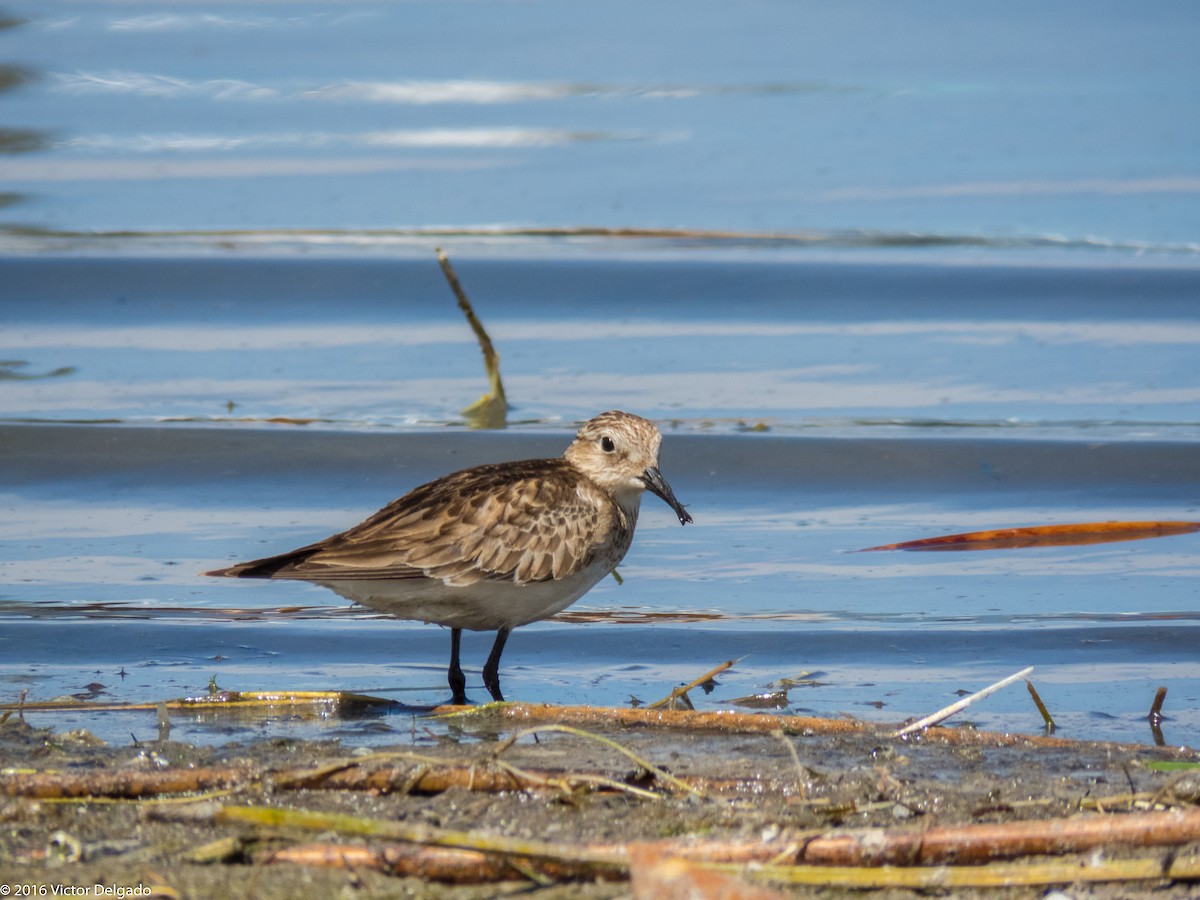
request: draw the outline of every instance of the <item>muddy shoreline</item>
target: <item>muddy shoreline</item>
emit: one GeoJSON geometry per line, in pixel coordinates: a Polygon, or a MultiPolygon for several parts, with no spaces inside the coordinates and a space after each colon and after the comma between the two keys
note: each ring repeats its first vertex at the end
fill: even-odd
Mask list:
{"type": "MultiPolygon", "coordinates": [[[[1166,843],[1141,831],[1066,854],[969,849],[970,836],[988,824],[1040,830],[1072,823],[1190,822],[1200,816],[1200,771],[1180,765],[1198,760],[1192,749],[1071,741],[940,727],[904,740],[874,725],[784,716],[604,710],[506,704],[451,717],[445,734],[418,734],[404,747],[359,749],[334,741],[265,740],[207,748],[169,741],[126,746],[103,744],[82,733],[35,728],[13,715],[0,726],[0,883],[62,892],[68,887],[125,896],[238,897],[333,896],[352,889],[356,896],[483,897],[524,890],[545,897],[630,897],[627,863],[607,868],[589,859],[641,847],[640,891],[645,890],[645,854],[747,863],[836,861],[837,845],[863,834],[915,841],[929,858],[918,868],[1017,865],[1026,873],[1050,862],[1088,868],[1123,860],[1153,860],[1156,866],[1196,866],[1200,858],[1197,836],[1166,843]],[[462,848],[468,838],[502,850],[508,841],[532,841],[565,859],[523,858],[462,848]],[[257,819],[265,808],[285,821],[257,819]],[[950,849],[932,850],[935,835],[950,849]],[[396,835],[421,838],[424,848],[396,835]]],[[[1080,884],[1067,887],[1069,897],[1193,897],[1197,882],[1178,879],[1080,884]]],[[[955,897],[1044,897],[1053,885],[954,888],[955,897]]],[[[783,896],[862,896],[862,888],[775,886],[783,896]]],[[[871,888],[871,896],[910,897],[921,892],[898,886],[871,888]]],[[[691,869],[670,877],[700,877],[691,869]]]]}

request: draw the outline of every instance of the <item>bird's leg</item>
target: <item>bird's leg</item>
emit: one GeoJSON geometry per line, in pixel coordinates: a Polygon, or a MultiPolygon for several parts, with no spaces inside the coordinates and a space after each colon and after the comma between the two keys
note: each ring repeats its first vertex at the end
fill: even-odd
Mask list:
{"type": "Polygon", "coordinates": [[[485,686],[489,691],[493,700],[503,702],[504,698],[500,688],[498,669],[500,658],[511,629],[507,627],[502,627],[498,630],[496,638],[482,673],[485,686]]]}
{"type": "Polygon", "coordinates": [[[465,693],[465,676],[461,668],[460,661],[461,628],[451,628],[451,657],[448,672],[448,681],[452,691],[452,703],[456,705],[464,705],[468,702],[465,693]]]}

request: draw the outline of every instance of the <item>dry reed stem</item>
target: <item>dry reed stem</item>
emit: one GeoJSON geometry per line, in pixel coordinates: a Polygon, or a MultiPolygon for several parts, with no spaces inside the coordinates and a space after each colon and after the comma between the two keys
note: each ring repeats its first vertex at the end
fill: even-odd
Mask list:
{"type": "Polygon", "coordinates": [[[794,745],[781,730],[772,731],[772,736],[776,737],[787,749],[792,760],[797,776],[797,786],[798,796],[802,799],[807,799],[807,786],[808,772],[802,764],[796,749],[794,745]]]}
{"type": "MultiPolygon", "coordinates": [[[[770,841],[726,840],[654,843],[662,853],[718,862],[767,862],[790,850],[793,863],[823,866],[916,866],[978,864],[1024,856],[1087,852],[1098,848],[1179,846],[1200,840],[1200,808],[1184,811],[1082,816],[1059,819],[895,829],[867,828],[783,837],[770,841]]],[[[337,814],[250,806],[222,806],[214,813],[215,822],[253,824],[267,827],[320,830],[525,857],[622,866],[627,859],[627,844],[560,845],[337,814]]]]}
{"type": "MultiPolygon", "coordinates": [[[[572,788],[578,784],[638,792],[597,773],[515,769],[474,763],[455,763],[414,753],[396,752],[334,762],[314,769],[275,773],[243,768],[205,768],[140,772],[62,772],[10,771],[0,774],[0,796],[46,799],[138,798],[244,787],[270,775],[277,789],[311,788],[436,794],[455,786],[483,792],[572,788]],[[413,767],[366,768],[369,763],[395,759],[413,763],[413,767]]],[[[730,712],[713,713],[686,711],[558,706],[513,703],[471,707],[439,707],[441,715],[466,718],[498,718],[529,727],[532,732],[553,730],[549,724],[576,724],[615,730],[620,728],[671,729],[698,732],[800,735],[873,734],[872,727],[856,721],[730,712]]],[[[902,740],[974,746],[1072,749],[1080,742],[1062,738],[934,728],[902,740]]],[[[735,793],[745,789],[747,778],[667,777],[689,792],[735,793]]],[[[1133,753],[1145,752],[1144,745],[1100,743],[1089,746],[1133,753]]],[[[1191,760],[1194,756],[1186,750],[1163,748],[1157,752],[1191,760]]],[[[756,775],[749,783],[761,785],[764,780],[756,775]]]]}
{"type": "Polygon", "coordinates": [[[830,834],[809,842],[800,857],[806,863],[826,865],[914,865],[983,863],[996,859],[1031,855],[1082,852],[1114,845],[1137,846],[1171,846],[1200,841],[1200,809],[1159,812],[1076,816],[1071,818],[930,827],[926,829],[862,829],[830,834]]]}
{"type": "Polygon", "coordinates": [[[465,409],[463,413],[472,427],[493,428],[502,428],[506,426],[507,405],[506,396],[500,373],[500,357],[483,325],[477,316],[446,254],[438,246],[435,250],[440,267],[455,296],[460,309],[466,318],[479,344],[491,390],[465,409]]]}
{"type": "Polygon", "coordinates": [[[177,794],[226,789],[245,785],[255,779],[255,772],[241,768],[197,768],[150,771],[26,772],[0,775],[0,796],[21,797],[36,799],[59,799],[134,798],[166,794],[177,794]]]}
{"type": "Polygon", "coordinates": [[[1056,728],[1054,721],[1031,680],[1026,680],[1027,688],[1039,712],[1042,716],[1046,726],[1047,733],[1052,733],[1056,728]]]}
{"type": "Polygon", "coordinates": [[[1034,667],[1030,666],[952,704],[924,718],[903,727],[893,733],[893,737],[901,737],[937,724],[954,714],[998,691],[1018,680],[1025,677],[1033,671],[1034,667]]]}
{"type": "MultiPolygon", "coordinates": [[[[657,709],[551,705],[515,703],[493,703],[477,706],[444,706],[435,708],[431,713],[442,718],[498,720],[529,726],[543,722],[556,722],[600,729],[671,729],[702,733],[735,734],[768,734],[777,730],[789,735],[853,735],[876,734],[881,740],[889,737],[888,726],[871,724],[856,720],[727,711],[713,712],[657,709]]],[[[1051,749],[1069,749],[1080,745],[1080,741],[1068,738],[983,731],[971,729],[933,727],[901,738],[904,742],[996,747],[1015,746],[1051,749]]],[[[1085,742],[1089,746],[1143,752],[1147,746],[1135,743],[1085,742]]],[[[1160,752],[1179,753],[1171,748],[1163,748],[1160,752]]]]}
{"type": "Polygon", "coordinates": [[[643,769],[653,774],[657,779],[681,790],[702,797],[702,791],[651,763],[612,739],[577,728],[559,724],[550,724],[527,729],[514,736],[513,740],[529,735],[540,733],[561,733],[592,740],[617,751],[634,762],[643,769]]]}
{"type": "MultiPolygon", "coordinates": [[[[793,837],[764,842],[712,841],[680,843],[592,844],[572,846],[491,836],[341,815],[264,808],[226,806],[215,812],[215,822],[249,824],[270,828],[322,830],[401,841],[431,847],[475,851],[469,856],[434,855],[438,864],[452,867],[440,877],[459,882],[504,870],[496,864],[481,870],[479,854],[515,856],[534,862],[529,869],[549,877],[619,877],[628,870],[631,849],[646,848],[660,854],[724,867],[762,864],[745,870],[756,878],[789,883],[817,883],[864,887],[897,886],[917,887],[1059,883],[1163,878],[1200,879],[1200,859],[1112,860],[1102,863],[1057,862],[1014,865],[997,864],[996,860],[1026,856],[1084,852],[1116,845],[1145,848],[1178,846],[1200,840],[1200,811],[1078,817],[1070,819],[919,829],[860,829],[803,840],[793,837]],[[777,865],[778,859],[793,856],[793,865],[777,865]]],[[[428,864],[419,850],[373,849],[352,852],[359,861],[401,859],[409,866],[428,864]]],[[[260,857],[260,861],[314,861],[323,857],[345,860],[350,849],[316,850],[309,849],[260,857]]]]}
{"type": "Polygon", "coordinates": [[[1147,718],[1154,724],[1161,722],[1162,718],[1162,708],[1168,692],[1166,686],[1160,686],[1157,690],[1149,713],[1147,718]]]}
{"type": "MultiPolygon", "coordinates": [[[[443,705],[430,710],[431,715],[443,718],[501,718],[528,725],[541,722],[555,722],[603,728],[636,728],[671,729],[728,734],[781,732],[792,735],[877,734],[883,739],[886,726],[856,720],[727,711],[711,712],[680,710],[529,704],[517,702],[464,706],[443,705]]],[[[316,714],[331,705],[394,705],[394,701],[364,695],[335,692],[222,692],[220,696],[187,698],[143,704],[98,704],[88,701],[58,701],[0,704],[0,711],[29,712],[66,710],[93,712],[116,711],[158,711],[162,705],[171,710],[255,711],[283,705],[291,708],[312,706],[316,714]]],[[[1017,746],[1067,749],[1078,745],[1080,741],[1068,738],[966,729],[930,727],[917,734],[904,735],[904,740],[974,746],[1017,746]]],[[[1085,742],[1091,745],[1141,752],[1146,747],[1139,743],[1085,742]]],[[[1180,752],[1175,748],[1163,748],[1163,752],[1180,752]]]]}
{"type": "Polygon", "coordinates": [[[735,665],[738,660],[729,660],[724,662],[687,684],[673,689],[669,695],[648,705],[647,709],[672,708],[675,701],[697,687],[704,684],[735,665]]]}
{"type": "Polygon", "coordinates": [[[625,876],[619,869],[598,869],[590,863],[577,864],[543,860],[535,863],[525,859],[518,870],[508,859],[476,850],[406,844],[389,844],[380,846],[310,843],[256,852],[253,856],[255,864],[276,864],[281,863],[361,870],[373,870],[400,877],[413,877],[445,884],[488,884],[535,875],[557,881],[589,880],[597,877],[618,880],[625,876]]]}
{"type": "MultiPolygon", "coordinates": [[[[1055,884],[1176,880],[1187,881],[1200,879],[1200,860],[1193,858],[1138,859],[996,863],[978,866],[940,866],[909,868],[889,866],[870,867],[750,865],[740,863],[695,861],[691,864],[735,874],[745,878],[779,884],[801,884],[868,889],[894,888],[937,889],[979,887],[1050,886],[1055,884]]],[[[253,862],[263,864],[285,863],[376,871],[451,884],[485,884],[512,879],[518,872],[503,860],[483,852],[398,844],[377,847],[338,844],[307,844],[256,853],[253,862]]],[[[623,877],[619,869],[597,872],[593,866],[541,861],[531,871],[560,881],[590,879],[598,876],[610,880],[623,877]]]]}
{"type": "Polygon", "coordinates": [[[261,828],[330,831],[346,834],[403,841],[414,844],[469,850],[541,860],[565,861],[591,867],[595,870],[624,867],[625,859],[619,848],[603,849],[560,845],[542,841],[511,838],[340,814],[256,806],[222,806],[213,815],[214,823],[229,825],[253,825],[261,828]]]}
{"type": "Polygon", "coordinates": [[[780,884],[803,884],[864,889],[901,888],[916,890],[944,890],[953,888],[988,887],[1049,886],[1058,884],[1147,881],[1192,881],[1200,879],[1200,858],[1173,858],[1169,856],[1163,859],[1152,858],[1024,863],[993,863],[981,866],[938,866],[925,868],[879,867],[786,866],[732,867],[726,864],[715,866],[720,871],[735,871],[751,879],[780,884]]]}
{"type": "Polygon", "coordinates": [[[648,800],[659,801],[663,799],[662,795],[605,776],[582,773],[563,773],[559,775],[547,775],[520,768],[504,761],[496,760],[495,765],[521,779],[525,785],[536,788],[559,791],[565,794],[573,794],[577,788],[590,788],[630,794],[648,800]]]}
{"type": "MultiPolygon", "coordinates": [[[[649,800],[662,800],[663,795],[600,773],[520,768],[499,760],[489,764],[419,761],[418,754],[402,754],[413,758],[409,765],[366,766],[371,757],[352,762],[341,761],[317,768],[277,772],[245,768],[207,768],[129,772],[18,771],[0,773],[0,796],[47,800],[70,800],[94,802],[104,799],[130,800],[222,790],[244,789],[268,780],[276,790],[370,791],[380,793],[433,795],[455,788],[481,793],[548,791],[570,793],[580,788],[610,792],[621,792],[649,800]]],[[[667,776],[663,780],[691,793],[737,794],[746,791],[749,784],[762,785],[762,777],[729,778],[667,776]]]]}

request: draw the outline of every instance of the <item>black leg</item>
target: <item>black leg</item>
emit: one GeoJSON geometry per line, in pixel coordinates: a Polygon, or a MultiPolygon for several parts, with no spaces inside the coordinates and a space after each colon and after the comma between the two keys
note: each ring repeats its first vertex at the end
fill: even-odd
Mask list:
{"type": "Polygon", "coordinates": [[[448,672],[448,681],[452,691],[452,703],[458,705],[465,705],[467,701],[465,693],[465,686],[466,680],[460,664],[461,628],[451,628],[451,657],[448,672]]]}
{"type": "Polygon", "coordinates": [[[501,655],[511,629],[507,627],[503,627],[498,630],[496,638],[487,661],[483,669],[483,680],[493,699],[502,702],[504,698],[500,689],[498,668],[501,655]]]}

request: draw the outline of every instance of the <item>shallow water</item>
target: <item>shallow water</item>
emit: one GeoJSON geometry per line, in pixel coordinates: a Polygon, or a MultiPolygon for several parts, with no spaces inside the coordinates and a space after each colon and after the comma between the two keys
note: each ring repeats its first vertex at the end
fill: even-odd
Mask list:
{"type": "MultiPolygon", "coordinates": [[[[514,425],[563,428],[614,405],[670,421],[676,430],[728,431],[767,426],[777,433],[862,434],[981,431],[1005,436],[1191,440],[1200,435],[1198,270],[1147,265],[1090,266],[870,260],[811,262],[801,253],[653,255],[638,248],[623,253],[609,244],[606,251],[521,256],[520,244],[500,259],[449,246],[467,291],[501,351],[514,425]]],[[[0,349],[12,361],[0,400],[0,419],[30,421],[199,422],[285,418],[309,420],[314,427],[401,429],[462,422],[461,409],[485,387],[476,344],[436,266],[431,241],[424,250],[389,261],[352,258],[184,259],[13,258],[5,260],[0,349]]]]}
{"type": "MultiPolygon", "coordinates": [[[[512,697],[560,702],[651,700],[729,657],[740,661],[700,703],[719,708],[805,670],[820,684],[790,689],[790,709],[894,721],[930,710],[1027,665],[1064,733],[1149,741],[1145,714],[1157,685],[1168,685],[1166,741],[1200,741],[1195,537],[975,554],[853,554],[861,547],[967,529],[1099,519],[1199,519],[1200,361],[1197,81],[1200,22],[1191,5],[1079,4],[757,4],[505,2],[40,3],[10,0],[0,24],[0,694],[146,700],[226,688],[383,688],[416,705],[443,700],[447,635],[432,627],[373,618],[315,587],[202,580],[201,569],[299,545],[351,524],[412,486],[462,464],[562,451],[577,421],[616,406],[658,419],[666,433],[664,468],[697,521],[684,529],[651,497],[620,587],[607,581],[560,619],[519,630],[505,655],[504,680],[512,697]],[[513,413],[506,433],[470,433],[461,411],[485,389],[477,348],[433,260],[442,244],[500,348],[513,413]]],[[[398,715],[364,721],[177,722],[193,741],[283,732],[394,741],[414,726],[398,715]]],[[[986,727],[1037,731],[1041,721],[1019,684],[970,712],[986,727]]],[[[144,715],[52,716],[120,740],[154,730],[144,715]]],[[[481,663],[490,637],[471,636],[466,659],[481,663]]]]}
{"type": "MultiPolygon", "coordinates": [[[[1195,654],[1197,553],[1189,536],[1123,544],[979,554],[856,554],[847,551],[899,537],[998,523],[1148,517],[1197,492],[1197,471],[1181,445],[1108,445],[920,439],[870,441],[668,435],[666,465],[698,524],[681,530],[667,510],[649,503],[620,586],[604,582],[558,621],[518,630],[502,669],[508,694],[526,700],[614,704],[653,699],[728,657],[740,661],[702,705],[719,708],[806,671],[820,684],[791,689],[789,710],[893,721],[949,703],[959,688],[973,689],[1027,664],[1064,733],[1148,741],[1145,712],[1158,684],[1170,686],[1168,740],[1186,743],[1195,735],[1200,666],[1195,654]]],[[[352,435],[15,425],[0,432],[6,452],[6,498],[3,675],[8,686],[40,699],[104,684],[94,699],[143,701],[203,692],[212,675],[225,688],[383,690],[411,705],[443,701],[447,634],[436,627],[395,622],[354,610],[324,590],[306,585],[209,580],[195,573],[226,560],[284,549],[350,524],[384,497],[452,465],[552,453],[562,439],[504,434],[352,435]]],[[[969,716],[984,726],[1035,732],[1040,720],[1023,692],[1012,691],[969,716]]],[[[469,635],[465,647],[474,693],[490,637],[469,635]]],[[[404,715],[360,724],[385,740],[411,728],[404,715]]],[[[227,736],[224,723],[187,734],[192,740],[227,736]]]]}
{"type": "MultiPolygon", "coordinates": [[[[666,506],[649,497],[621,585],[606,580],[559,619],[518,630],[501,669],[507,694],[523,700],[615,704],[654,700],[727,658],[740,660],[697,705],[721,709],[807,671],[816,684],[790,688],[786,709],[891,722],[929,712],[1027,665],[1063,735],[1151,741],[1145,716],[1157,686],[1168,686],[1164,740],[1195,744],[1200,733],[1199,558],[1195,534],[1116,544],[968,553],[852,553],[884,543],[972,529],[1094,520],[1200,519],[1200,469],[1194,414],[1197,275],[1187,270],[825,264],[608,259],[502,260],[465,256],[458,270],[499,344],[518,423],[502,433],[467,430],[457,411],[484,389],[478,353],[432,261],[5,260],[4,358],[25,359],[0,386],[3,524],[0,528],[0,673],[9,698],[91,694],[100,699],[141,702],[204,692],[211,678],[231,689],[348,689],[378,691],[418,706],[444,701],[448,635],[437,627],[378,618],[310,585],[206,580],[195,573],[237,559],[286,550],[348,526],[412,486],[456,467],[562,452],[575,423],[603,407],[624,406],[659,419],[665,433],[662,467],[697,523],[681,529],[666,506]]],[[[177,721],[174,736],[207,741],[265,733],[340,734],[373,741],[403,739],[414,723],[403,713],[364,720],[177,721]]],[[[966,718],[988,728],[1037,732],[1042,720],[1019,684],[973,709],[966,718]]],[[[152,714],[53,715],[117,738],[153,736],[152,714]]],[[[472,696],[491,637],[469,635],[464,648],[472,696]]]]}

